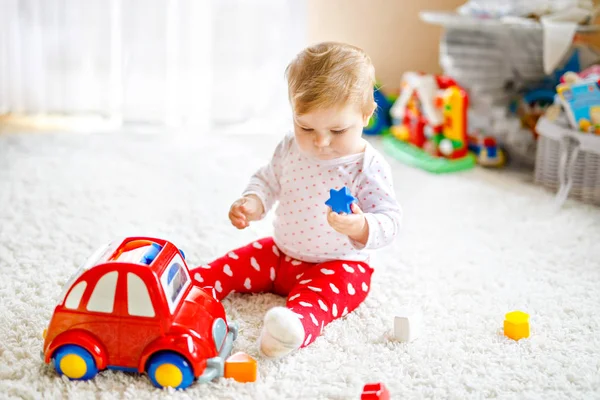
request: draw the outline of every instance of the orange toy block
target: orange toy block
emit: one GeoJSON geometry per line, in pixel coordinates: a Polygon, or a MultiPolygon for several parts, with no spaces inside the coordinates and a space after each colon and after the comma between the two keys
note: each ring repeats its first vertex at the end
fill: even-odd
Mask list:
{"type": "Polygon", "coordinates": [[[243,352],[239,352],[230,356],[225,362],[224,378],[232,378],[237,381],[243,383],[256,381],[257,375],[257,361],[249,355],[243,352]]]}
{"type": "Polygon", "coordinates": [[[529,315],[523,312],[519,311],[514,311],[506,314],[504,324],[504,334],[508,337],[514,340],[518,340],[522,338],[528,338],[530,334],[529,315]]]}

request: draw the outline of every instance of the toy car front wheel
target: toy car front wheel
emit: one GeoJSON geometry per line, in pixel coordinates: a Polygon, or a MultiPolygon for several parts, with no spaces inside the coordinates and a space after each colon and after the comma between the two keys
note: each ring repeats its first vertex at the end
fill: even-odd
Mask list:
{"type": "Polygon", "coordinates": [[[158,388],[171,387],[178,389],[184,389],[188,387],[193,383],[194,379],[192,368],[188,361],[178,354],[171,352],[164,352],[156,355],[151,358],[148,364],[147,373],[152,383],[158,388]]]}
{"type": "Polygon", "coordinates": [[[93,356],[86,350],[82,347],[75,345],[64,345],[57,349],[53,356],[53,361],[55,369],[59,375],[64,375],[73,380],[87,380],[92,378],[97,374],[98,370],[93,356]]]}

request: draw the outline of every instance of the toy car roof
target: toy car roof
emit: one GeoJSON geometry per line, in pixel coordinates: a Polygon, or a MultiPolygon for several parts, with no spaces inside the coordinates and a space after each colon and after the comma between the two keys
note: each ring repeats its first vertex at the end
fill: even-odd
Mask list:
{"type": "Polygon", "coordinates": [[[62,303],[68,291],[77,280],[84,274],[97,267],[105,266],[115,263],[124,264],[135,267],[147,267],[157,274],[161,274],[173,255],[179,252],[184,259],[184,254],[171,243],[166,240],[148,237],[128,237],[123,239],[115,240],[97,249],[71,276],[65,284],[61,293],[58,299],[58,303],[62,303]]]}
{"type": "Polygon", "coordinates": [[[114,241],[94,253],[86,262],[82,269],[87,270],[103,264],[112,263],[116,262],[121,263],[133,264],[152,267],[153,270],[161,266],[153,264],[164,264],[154,262],[163,256],[173,253],[167,249],[170,248],[176,250],[175,246],[165,240],[146,237],[129,237],[124,239],[114,241]],[[166,248],[166,253],[162,251],[166,248]]]}

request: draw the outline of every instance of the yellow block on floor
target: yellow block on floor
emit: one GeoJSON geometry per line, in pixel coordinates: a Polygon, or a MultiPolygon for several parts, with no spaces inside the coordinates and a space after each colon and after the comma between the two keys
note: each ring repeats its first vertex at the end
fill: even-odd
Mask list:
{"type": "Polygon", "coordinates": [[[506,314],[504,324],[504,335],[512,339],[517,340],[523,338],[528,338],[530,334],[529,315],[521,311],[514,311],[506,314]]]}
{"type": "Polygon", "coordinates": [[[257,375],[257,361],[249,355],[243,352],[239,352],[230,356],[225,362],[224,378],[232,378],[237,381],[243,383],[256,381],[257,375]]]}

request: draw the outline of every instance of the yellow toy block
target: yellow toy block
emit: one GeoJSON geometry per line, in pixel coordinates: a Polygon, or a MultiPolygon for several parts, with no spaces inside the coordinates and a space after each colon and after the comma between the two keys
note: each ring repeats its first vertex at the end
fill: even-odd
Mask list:
{"type": "Polygon", "coordinates": [[[514,340],[518,340],[522,338],[528,338],[530,334],[529,315],[521,311],[514,311],[506,314],[504,322],[504,334],[508,337],[514,340]]]}
{"type": "Polygon", "coordinates": [[[256,381],[257,375],[257,364],[256,360],[246,353],[239,352],[232,355],[225,361],[224,376],[226,378],[232,378],[237,381],[243,383],[256,381]]]}

